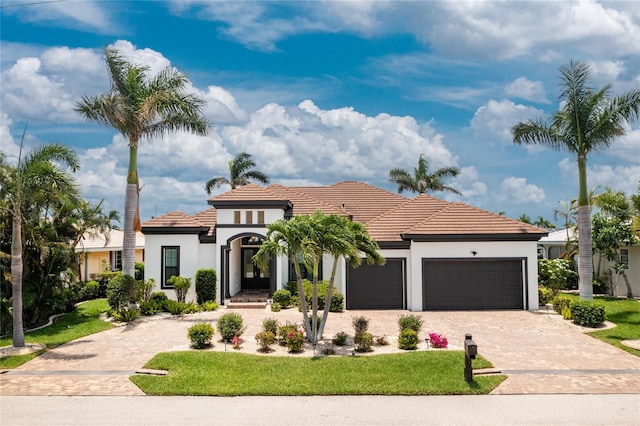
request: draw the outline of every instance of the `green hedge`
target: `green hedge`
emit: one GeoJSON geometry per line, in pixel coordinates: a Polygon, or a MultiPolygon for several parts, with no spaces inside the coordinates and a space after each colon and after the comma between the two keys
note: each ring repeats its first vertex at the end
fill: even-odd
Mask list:
{"type": "Polygon", "coordinates": [[[594,302],[586,300],[578,300],[572,302],[570,306],[571,314],[574,324],[590,327],[597,327],[604,323],[606,317],[604,305],[594,302]]]}
{"type": "Polygon", "coordinates": [[[195,290],[198,304],[202,304],[207,301],[215,301],[216,299],[217,276],[215,270],[211,268],[212,269],[198,269],[195,274],[195,290]]]}

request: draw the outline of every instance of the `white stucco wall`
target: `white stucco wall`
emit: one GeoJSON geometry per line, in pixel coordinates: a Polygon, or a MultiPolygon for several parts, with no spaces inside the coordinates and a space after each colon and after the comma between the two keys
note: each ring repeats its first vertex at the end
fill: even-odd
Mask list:
{"type": "MultiPolygon", "coordinates": [[[[629,250],[629,268],[625,271],[630,284],[633,296],[638,297],[640,296],[640,245],[622,247],[629,250]]],[[[627,288],[624,279],[621,275],[613,274],[611,276],[611,285],[614,296],[627,297],[627,288]]],[[[612,263],[603,258],[600,268],[601,274],[602,275],[609,269],[612,263]]],[[[598,258],[598,253],[594,257],[594,270],[597,266],[598,258]]]]}
{"type": "MultiPolygon", "coordinates": [[[[527,258],[526,279],[528,283],[528,310],[538,310],[538,296],[537,285],[538,281],[537,270],[537,242],[422,242],[418,243],[414,242],[411,247],[411,259],[409,263],[410,277],[408,281],[408,309],[415,311],[422,311],[422,258],[429,258],[527,258]],[[476,251],[475,257],[471,251],[476,251]]],[[[526,295],[523,293],[523,305],[526,306],[526,295]]]]}

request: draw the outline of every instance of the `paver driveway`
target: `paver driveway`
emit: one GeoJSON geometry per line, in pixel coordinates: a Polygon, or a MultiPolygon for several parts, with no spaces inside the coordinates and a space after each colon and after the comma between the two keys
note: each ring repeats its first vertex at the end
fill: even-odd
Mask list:
{"type": "MultiPolygon", "coordinates": [[[[490,312],[428,312],[418,313],[424,320],[422,335],[426,336],[428,332],[437,332],[449,337],[450,349],[462,349],[465,332],[472,334],[481,354],[510,377],[492,393],[501,394],[557,393],[640,393],[640,357],[636,357],[584,334],[576,327],[552,314],[517,311],[490,312]]],[[[74,341],[50,351],[18,368],[0,376],[0,395],[139,395],[143,393],[127,378],[159,351],[188,350],[187,327],[198,321],[214,321],[227,310],[180,317],[165,317],[146,320],[109,330],[74,341]]],[[[325,334],[330,335],[340,331],[352,332],[351,319],[358,314],[370,318],[370,331],[375,335],[386,335],[392,344],[384,349],[376,347],[376,352],[393,350],[397,333],[397,318],[406,311],[349,311],[330,315],[325,334]]],[[[282,321],[301,321],[301,315],[295,308],[277,313],[260,310],[240,310],[247,325],[244,352],[255,353],[252,336],[259,331],[263,318],[274,317],[282,321]]],[[[223,350],[224,346],[217,342],[214,350],[223,350]]],[[[418,350],[425,350],[427,345],[423,342],[418,350]]]]}

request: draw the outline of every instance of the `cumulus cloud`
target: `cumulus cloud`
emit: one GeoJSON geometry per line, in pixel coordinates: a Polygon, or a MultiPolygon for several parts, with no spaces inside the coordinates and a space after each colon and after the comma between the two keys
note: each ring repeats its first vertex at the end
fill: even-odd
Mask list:
{"type": "MultiPolygon", "coordinates": [[[[534,120],[538,117],[544,116],[544,112],[536,108],[517,104],[508,100],[490,100],[489,102],[477,109],[471,122],[471,127],[478,138],[488,141],[495,141],[492,145],[501,144],[512,144],[512,139],[511,127],[516,123],[528,120],[534,120]]],[[[531,152],[540,150],[539,146],[531,145],[526,148],[531,152]]]]}
{"type": "Polygon", "coordinates": [[[83,0],[84,1],[60,2],[40,2],[35,8],[33,3],[22,5],[23,7],[17,7],[3,6],[3,13],[11,14],[15,14],[22,20],[26,22],[38,22],[53,23],[58,26],[71,29],[77,29],[85,31],[97,32],[101,34],[114,34],[120,31],[120,27],[116,19],[112,18],[112,7],[104,7],[105,3],[99,1],[83,0]]]}
{"type": "Polygon", "coordinates": [[[505,87],[505,91],[508,96],[545,104],[551,103],[546,96],[543,84],[541,81],[532,81],[524,77],[519,77],[505,87]]]}
{"type": "MultiPolygon", "coordinates": [[[[597,187],[603,188],[608,186],[615,190],[623,191],[628,195],[637,193],[638,184],[640,181],[640,163],[636,161],[634,164],[618,164],[614,165],[604,164],[592,164],[587,166],[587,179],[589,189],[597,187]]],[[[577,179],[577,166],[575,161],[568,158],[563,158],[558,164],[562,177],[568,179],[577,179]]]]}
{"type": "Polygon", "coordinates": [[[528,184],[527,179],[523,178],[510,177],[503,180],[500,188],[500,192],[495,196],[499,200],[510,200],[515,203],[520,204],[534,204],[543,202],[545,199],[545,193],[543,189],[533,184],[528,184]]]}

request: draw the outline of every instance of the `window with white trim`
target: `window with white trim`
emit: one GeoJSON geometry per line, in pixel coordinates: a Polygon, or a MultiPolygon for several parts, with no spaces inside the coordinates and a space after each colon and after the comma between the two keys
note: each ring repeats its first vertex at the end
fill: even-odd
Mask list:
{"type": "Polygon", "coordinates": [[[161,288],[173,288],[173,286],[167,282],[173,276],[180,276],[180,267],[179,269],[180,261],[180,246],[162,246],[162,267],[161,288]]]}

